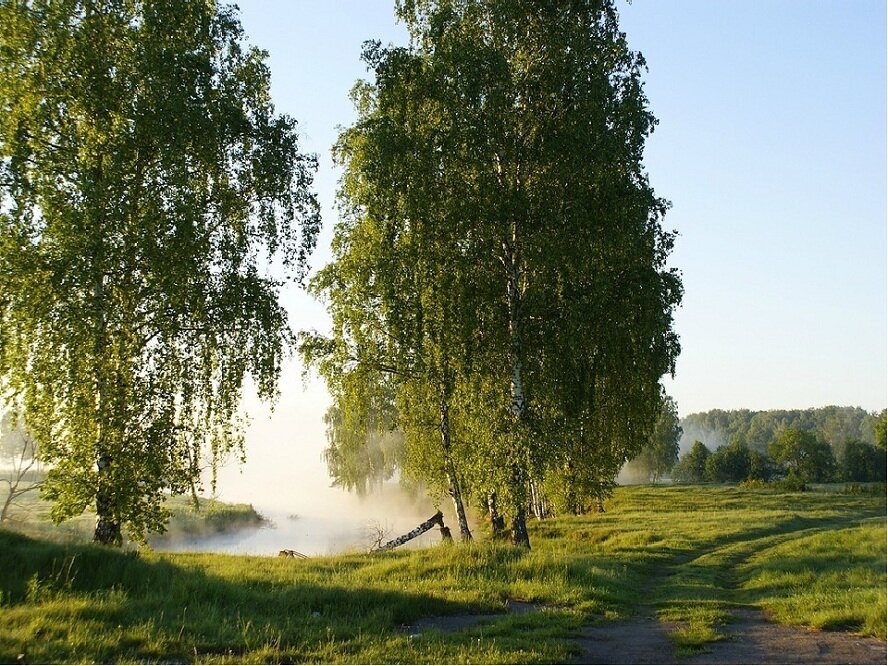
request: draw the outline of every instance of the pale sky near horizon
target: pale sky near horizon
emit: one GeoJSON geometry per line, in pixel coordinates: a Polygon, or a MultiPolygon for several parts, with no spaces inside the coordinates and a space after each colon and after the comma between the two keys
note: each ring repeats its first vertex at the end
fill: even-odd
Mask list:
{"type": "MultiPolygon", "coordinates": [[[[797,0],[639,0],[617,3],[630,46],[647,59],[646,91],[660,124],[648,143],[645,162],[656,192],[674,203],[664,223],[680,233],[670,264],[682,270],[686,297],[675,322],[683,346],[675,378],[664,381],[682,415],[717,408],[763,409],[853,405],[872,411],[886,407],[886,336],[886,9],[883,0],[833,1],[797,0]]],[[[356,79],[368,76],[358,56],[365,39],[406,44],[406,32],[395,21],[392,0],[242,0],[239,4],[248,42],[268,51],[275,106],[299,121],[303,148],[321,158],[316,183],[325,226],[312,265],[317,268],[329,260],[329,237],[336,220],[334,201],[337,179],[329,154],[339,127],[355,119],[348,93],[356,79]]],[[[248,435],[248,456],[260,456],[260,438],[310,437],[315,457],[323,446],[322,416],[329,399],[317,378],[304,386],[295,360],[285,373],[280,403],[272,419],[248,399],[255,426],[248,435]]],[[[325,308],[295,288],[283,294],[294,329],[327,328],[325,308]]]]}

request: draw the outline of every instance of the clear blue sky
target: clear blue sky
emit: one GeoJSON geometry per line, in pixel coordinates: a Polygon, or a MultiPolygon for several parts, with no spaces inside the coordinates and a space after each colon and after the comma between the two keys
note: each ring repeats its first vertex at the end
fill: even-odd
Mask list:
{"type": "MultiPolygon", "coordinates": [[[[683,347],[675,379],[665,382],[683,414],[714,408],[799,408],[838,404],[877,410],[886,406],[886,22],[884,0],[826,1],[804,0],[639,0],[618,4],[630,44],[648,60],[647,92],[660,124],[648,145],[645,162],[657,192],[674,203],[665,223],[680,234],[672,262],[684,275],[685,299],[676,321],[683,347]]],[[[337,176],[328,155],[339,125],[348,125],[354,117],[347,91],[366,73],[358,58],[362,41],[372,38],[406,44],[405,30],[395,23],[391,0],[250,0],[239,3],[248,41],[268,51],[275,105],[299,120],[305,149],[319,154],[321,165],[316,184],[323,207],[325,230],[314,266],[327,262],[329,233],[336,218],[333,202],[337,176]]],[[[286,374],[280,409],[299,409],[306,419],[320,419],[326,399],[319,381],[303,388],[297,369],[286,374]]],[[[326,328],[324,308],[296,290],[285,295],[294,328],[326,328]]]]}

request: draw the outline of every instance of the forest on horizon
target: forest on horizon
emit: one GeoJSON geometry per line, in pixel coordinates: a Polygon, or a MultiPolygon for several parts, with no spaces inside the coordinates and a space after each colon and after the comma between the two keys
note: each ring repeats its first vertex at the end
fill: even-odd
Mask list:
{"type": "Polygon", "coordinates": [[[756,410],[742,409],[729,410],[717,409],[689,414],[679,419],[682,431],[679,448],[683,452],[688,450],[695,440],[700,440],[711,449],[726,445],[738,437],[753,450],[765,451],[769,442],[784,428],[793,428],[813,432],[817,437],[829,443],[836,453],[840,452],[848,440],[860,440],[874,446],[885,448],[886,425],[886,410],[871,413],[861,407],[845,406],[826,406],[818,408],[756,410]]]}

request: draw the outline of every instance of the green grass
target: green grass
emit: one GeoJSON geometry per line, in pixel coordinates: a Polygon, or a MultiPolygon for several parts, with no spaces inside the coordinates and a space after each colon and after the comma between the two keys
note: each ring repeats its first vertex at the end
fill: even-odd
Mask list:
{"type": "Polygon", "coordinates": [[[789,624],[806,624],[819,629],[850,629],[885,638],[886,597],[885,592],[885,556],[886,532],[884,520],[858,527],[822,532],[785,541],[755,554],[740,569],[744,577],[742,588],[750,601],[767,609],[777,621],[789,624]]]}
{"type": "Polygon", "coordinates": [[[683,623],[673,637],[681,654],[699,650],[720,637],[734,605],[759,604],[779,622],[850,630],[885,638],[885,497],[837,492],[788,493],[723,486],[621,488],[607,504],[606,514],[549,520],[531,525],[532,552],[486,542],[371,555],[355,554],[301,560],[198,554],[115,552],[88,545],[60,544],[0,531],[0,662],[74,662],[188,662],[469,663],[560,663],[577,655],[573,639],[584,624],[609,622],[645,611],[683,623]],[[545,605],[541,612],[502,617],[461,632],[422,631],[412,636],[401,628],[429,615],[502,612],[509,598],[545,605]]]}

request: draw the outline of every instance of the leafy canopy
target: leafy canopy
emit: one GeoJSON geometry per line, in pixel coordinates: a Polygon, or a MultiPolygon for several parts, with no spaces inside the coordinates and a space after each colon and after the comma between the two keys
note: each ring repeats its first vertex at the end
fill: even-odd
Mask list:
{"type": "Polygon", "coordinates": [[[269,97],[269,72],[263,52],[245,45],[235,8],[201,0],[142,1],[138,0],[1,0],[0,5],[0,347],[0,375],[5,396],[19,404],[42,457],[51,464],[45,491],[55,501],[54,518],[63,519],[94,505],[105,526],[101,541],[119,540],[120,524],[126,523],[134,536],[164,527],[161,491],[182,492],[198,476],[202,454],[215,459],[242,443],[238,410],[244,376],[250,373],[262,398],[274,397],[282,357],[292,337],[277,297],[281,282],[264,268],[272,262],[301,277],[319,229],[318,204],[310,190],[316,159],[298,152],[295,120],[275,113],[269,97]]]}

